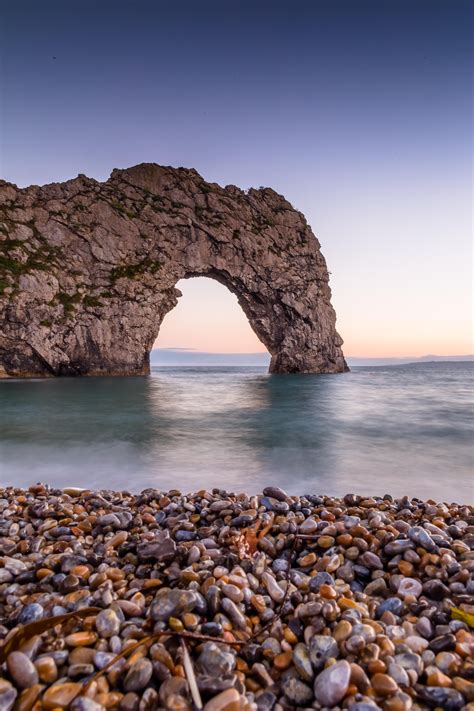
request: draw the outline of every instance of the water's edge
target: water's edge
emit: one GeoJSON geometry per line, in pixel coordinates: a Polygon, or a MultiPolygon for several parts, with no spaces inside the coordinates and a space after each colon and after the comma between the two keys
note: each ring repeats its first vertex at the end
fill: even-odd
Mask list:
{"type": "Polygon", "coordinates": [[[350,373],[338,375],[268,375],[263,367],[154,367],[150,377],[1,381],[0,386],[0,485],[26,486],[41,480],[58,487],[77,485],[94,489],[106,487],[136,491],[152,486],[162,489],[177,488],[188,491],[214,487],[253,493],[269,484],[280,485],[292,494],[314,492],[341,495],[346,493],[406,495],[448,501],[473,501],[473,446],[472,391],[474,363],[433,363],[382,367],[354,367],[350,373]]]}

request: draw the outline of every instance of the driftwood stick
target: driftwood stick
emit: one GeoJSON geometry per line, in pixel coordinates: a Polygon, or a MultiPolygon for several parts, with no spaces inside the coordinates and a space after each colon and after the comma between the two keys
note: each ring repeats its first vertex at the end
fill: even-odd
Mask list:
{"type": "Polygon", "coordinates": [[[203,707],[202,701],[196,679],[192,662],[184,639],[181,639],[181,645],[183,664],[193,701],[197,711],[201,711],[203,707]]]}

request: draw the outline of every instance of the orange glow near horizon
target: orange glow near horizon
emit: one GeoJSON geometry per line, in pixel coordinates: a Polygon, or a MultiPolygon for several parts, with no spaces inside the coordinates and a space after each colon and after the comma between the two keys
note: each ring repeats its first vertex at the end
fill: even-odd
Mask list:
{"type": "MultiPolygon", "coordinates": [[[[254,333],[234,294],[216,281],[206,278],[194,278],[180,281],[177,286],[183,294],[175,308],[164,319],[155,348],[190,349],[203,352],[226,353],[262,353],[267,350],[254,333]]],[[[430,355],[466,355],[474,353],[474,345],[472,339],[461,337],[466,330],[464,324],[451,319],[442,324],[442,338],[438,321],[427,319],[421,324],[414,313],[399,313],[389,323],[382,304],[366,313],[359,306],[358,313],[341,305],[336,304],[336,310],[339,316],[336,326],[344,339],[344,352],[347,357],[416,357],[430,355]]]]}

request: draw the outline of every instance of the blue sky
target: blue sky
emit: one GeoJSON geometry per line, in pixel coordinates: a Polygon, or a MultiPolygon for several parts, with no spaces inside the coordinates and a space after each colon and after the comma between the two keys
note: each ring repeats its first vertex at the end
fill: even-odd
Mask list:
{"type": "MultiPolygon", "coordinates": [[[[339,329],[349,355],[411,355],[471,352],[472,253],[471,244],[472,132],[471,3],[461,0],[363,0],[216,2],[120,2],[18,2],[2,9],[3,45],[1,132],[1,176],[20,185],[67,179],[81,173],[105,180],[113,169],[146,161],[194,167],[208,180],[245,187],[268,185],[282,193],[305,214],[320,240],[329,266],[339,329]]],[[[222,294],[223,287],[205,279],[184,283],[182,301],[163,323],[158,345],[225,351],[245,351],[262,349],[231,294],[222,294]]]]}

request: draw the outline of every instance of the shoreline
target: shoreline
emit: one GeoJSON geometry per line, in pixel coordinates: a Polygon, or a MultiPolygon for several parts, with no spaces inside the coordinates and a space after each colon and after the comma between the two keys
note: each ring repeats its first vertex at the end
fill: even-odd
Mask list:
{"type": "Polygon", "coordinates": [[[157,708],[187,711],[202,704],[206,711],[283,711],[288,708],[346,708],[354,711],[428,709],[474,709],[474,506],[387,497],[292,496],[277,487],[268,487],[259,495],[232,494],[216,489],[188,495],[149,489],[139,494],[103,490],[53,489],[39,484],[28,489],[0,488],[0,658],[6,657],[0,669],[0,709],[72,708],[78,711],[145,711],[157,708]],[[59,616],[55,626],[45,621],[59,616]]]}

